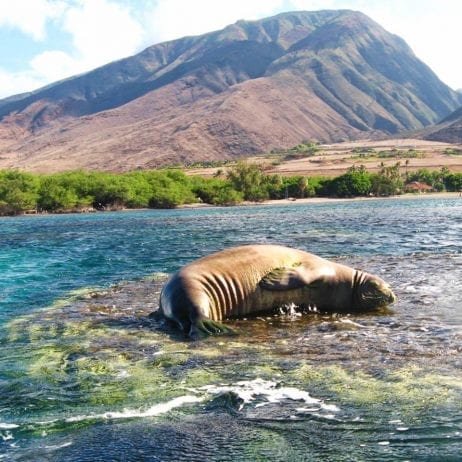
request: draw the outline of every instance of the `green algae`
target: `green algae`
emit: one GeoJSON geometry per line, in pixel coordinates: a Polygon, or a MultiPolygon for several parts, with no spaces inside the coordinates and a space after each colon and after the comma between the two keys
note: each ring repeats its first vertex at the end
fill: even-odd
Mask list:
{"type": "Polygon", "coordinates": [[[155,348],[160,342],[164,346],[169,343],[167,339],[161,342],[163,336],[149,330],[133,333],[126,329],[107,327],[103,324],[88,319],[80,312],[80,318],[72,319],[66,310],[54,306],[14,320],[8,326],[8,341],[14,343],[17,354],[22,357],[22,368],[24,380],[37,384],[37,388],[47,386],[56,391],[60,387],[73,388],[77,405],[108,405],[132,403],[134,398],[141,401],[147,399],[154,400],[177,394],[164,391],[175,390],[164,371],[174,366],[183,364],[189,356],[184,353],[180,355],[166,353],[146,359],[145,354],[146,349],[155,354],[160,347],[155,348]],[[164,387],[166,383],[171,386],[164,387]]]}
{"type": "Polygon", "coordinates": [[[62,383],[63,381],[67,379],[67,375],[69,350],[55,345],[43,345],[35,351],[33,358],[30,358],[27,365],[28,376],[32,379],[44,380],[56,384],[62,383]]]}
{"type": "Polygon", "coordinates": [[[267,380],[272,380],[275,378],[281,378],[284,373],[282,369],[275,365],[271,364],[256,364],[249,368],[251,373],[249,375],[267,380]]]}
{"type": "MultiPolygon", "coordinates": [[[[15,319],[8,324],[7,338],[16,355],[21,357],[21,369],[10,372],[19,387],[45,390],[33,398],[35,420],[50,420],[50,424],[38,426],[42,432],[60,432],[94,425],[92,417],[126,409],[143,410],[185,395],[201,393],[201,386],[227,384],[259,378],[283,383],[308,392],[314,397],[334,403],[342,409],[346,403],[380,416],[390,409],[399,410],[399,417],[428,413],[434,408],[460,408],[462,385],[456,374],[435,372],[435,367],[409,365],[412,359],[375,367],[340,356],[335,356],[338,338],[331,335],[329,348],[320,351],[301,334],[308,328],[315,335],[319,335],[313,322],[299,322],[288,325],[256,320],[229,322],[239,326],[240,336],[213,336],[198,342],[191,342],[162,329],[148,318],[149,311],[135,306],[121,287],[113,298],[110,291],[98,293],[83,291],[71,297],[67,304],[60,301],[52,306],[15,319]],[[83,422],[68,421],[66,417],[86,416],[83,422]],[[320,357],[309,365],[304,358],[308,355],[320,357]],[[321,357],[333,353],[327,366],[321,357]]],[[[289,455],[289,446],[279,432],[266,431],[249,448],[252,460],[265,460],[266,453],[289,455]]],[[[169,416],[196,411],[186,407],[172,412],[169,416]]],[[[27,396],[17,408],[26,409],[27,396]]]]}
{"type": "Polygon", "coordinates": [[[180,342],[155,329],[113,325],[104,321],[109,315],[117,316],[117,309],[104,310],[87,302],[78,314],[73,311],[55,307],[16,319],[9,326],[9,340],[16,340],[18,348],[24,350],[24,365],[28,377],[38,383],[48,383],[55,386],[72,385],[78,390],[79,403],[96,406],[123,406],[149,402],[154,403],[180,396],[185,389],[232,380],[260,377],[269,380],[287,378],[308,389],[316,388],[317,393],[322,390],[337,397],[340,402],[348,402],[361,406],[382,406],[387,403],[398,404],[413,409],[440,405],[456,399],[462,387],[458,378],[429,372],[415,366],[409,366],[383,372],[380,377],[362,370],[354,370],[338,365],[325,366],[304,364],[288,373],[277,353],[278,349],[286,350],[289,343],[287,339],[277,339],[270,345],[260,345],[245,338],[212,338],[202,342],[180,342]],[[221,360],[235,356],[235,361],[221,360]]]}
{"type": "Polygon", "coordinates": [[[191,370],[184,374],[182,380],[181,378],[181,383],[185,386],[194,388],[203,386],[212,383],[217,383],[222,380],[222,376],[218,373],[214,371],[202,368],[201,368],[191,370]]]}
{"type": "Polygon", "coordinates": [[[450,402],[458,403],[462,389],[462,383],[460,378],[449,376],[435,372],[429,372],[420,367],[412,365],[395,370],[385,371],[378,377],[363,371],[355,371],[336,365],[325,366],[305,364],[291,372],[291,376],[298,381],[302,381],[308,388],[314,388],[333,394],[341,402],[347,402],[361,406],[382,406],[393,405],[409,412],[417,412],[423,409],[444,405],[450,402]]]}

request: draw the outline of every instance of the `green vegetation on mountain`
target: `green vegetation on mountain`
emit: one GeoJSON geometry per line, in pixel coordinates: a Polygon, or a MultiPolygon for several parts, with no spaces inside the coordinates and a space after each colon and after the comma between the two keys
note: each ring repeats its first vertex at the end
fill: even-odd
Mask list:
{"type": "Polygon", "coordinates": [[[257,164],[239,162],[228,170],[226,177],[205,178],[196,176],[188,176],[180,170],[166,170],[135,172],[120,174],[99,173],[80,171],[48,175],[38,175],[12,170],[0,170],[0,215],[15,215],[27,212],[48,212],[55,213],[97,210],[118,210],[124,208],[174,208],[185,204],[204,203],[215,205],[235,205],[245,201],[259,202],[269,199],[300,198],[320,196],[331,197],[385,196],[402,193],[408,183],[419,182],[436,191],[462,191],[462,173],[451,173],[446,167],[436,171],[422,169],[412,173],[403,173],[399,162],[392,166],[383,166],[379,173],[369,173],[364,166],[353,166],[344,174],[334,178],[295,176],[286,177],[279,175],[265,173],[265,168],[257,164]]]}

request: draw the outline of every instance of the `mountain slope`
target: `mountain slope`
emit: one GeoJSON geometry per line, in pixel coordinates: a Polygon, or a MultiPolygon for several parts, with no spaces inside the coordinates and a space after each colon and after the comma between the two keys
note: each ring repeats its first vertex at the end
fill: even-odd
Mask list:
{"type": "Polygon", "coordinates": [[[451,143],[462,143],[462,107],[452,113],[447,117],[437,124],[423,130],[420,135],[421,138],[434,141],[439,141],[451,143]]]}
{"type": "Polygon", "coordinates": [[[155,45],[136,55],[30,93],[0,100],[0,166],[14,166],[47,171],[82,167],[109,170],[124,170],[157,166],[170,163],[220,159],[291,146],[309,138],[329,142],[421,128],[444,118],[462,103],[462,97],[441,82],[429,68],[416,58],[404,41],[386,31],[363,14],[347,10],[287,13],[254,22],[240,21],[220,31],[155,45]]]}

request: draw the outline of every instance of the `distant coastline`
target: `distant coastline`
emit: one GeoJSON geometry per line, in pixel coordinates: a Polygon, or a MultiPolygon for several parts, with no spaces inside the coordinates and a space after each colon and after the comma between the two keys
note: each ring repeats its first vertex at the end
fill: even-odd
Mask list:
{"type": "Polygon", "coordinates": [[[266,200],[259,202],[245,201],[239,204],[228,206],[220,206],[209,204],[201,203],[185,204],[177,207],[177,209],[204,208],[213,207],[237,207],[248,206],[271,205],[296,205],[330,203],[355,202],[360,201],[389,200],[406,199],[410,200],[415,199],[426,199],[431,198],[438,199],[453,199],[460,198],[462,201],[462,196],[460,192],[429,192],[427,193],[406,193],[399,195],[380,197],[375,196],[369,197],[336,198],[328,197],[316,197],[292,199],[284,199],[266,200]]]}
{"type": "Polygon", "coordinates": [[[177,210],[207,208],[231,208],[249,206],[273,206],[296,205],[340,203],[351,202],[364,202],[380,200],[388,200],[390,201],[402,199],[411,200],[434,199],[462,199],[462,192],[429,192],[427,193],[406,193],[398,195],[379,197],[375,196],[367,197],[336,198],[328,197],[293,198],[258,201],[244,201],[237,204],[229,205],[217,205],[205,203],[197,203],[183,204],[173,208],[148,208],[144,207],[136,208],[124,208],[101,210],[94,209],[78,210],[72,210],[56,212],[45,211],[41,212],[28,211],[24,213],[12,216],[4,216],[0,215],[0,218],[14,218],[27,216],[29,217],[49,215],[82,214],[96,214],[112,212],[135,212],[153,210],[177,210]]]}

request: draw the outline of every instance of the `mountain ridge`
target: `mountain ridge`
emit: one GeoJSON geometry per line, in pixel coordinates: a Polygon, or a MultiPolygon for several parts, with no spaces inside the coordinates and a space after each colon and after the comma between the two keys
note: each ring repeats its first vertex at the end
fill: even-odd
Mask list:
{"type": "Polygon", "coordinates": [[[419,134],[419,138],[421,138],[432,141],[440,141],[450,143],[462,143],[462,106],[448,116],[438,123],[421,131],[419,134]]]}
{"type": "Polygon", "coordinates": [[[390,134],[422,128],[444,118],[462,103],[462,96],[443,84],[431,70],[416,57],[402,39],[388,32],[364,14],[350,10],[325,10],[317,12],[290,12],[256,21],[238,21],[221,30],[153,45],[134,56],[121,59],[84,74],[66,79],[35,91],[0,100],[0,165],[42,170],[78,168],[117,170],[154,167],[172,163],[230,158],[294,145],[309,138],[327,142],[390,134]]]}

